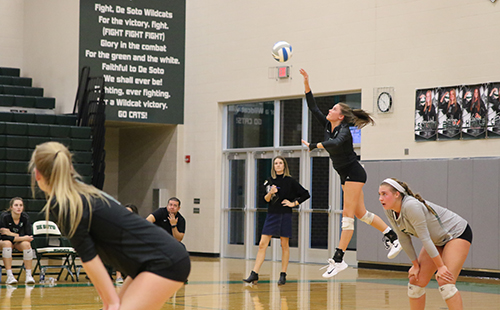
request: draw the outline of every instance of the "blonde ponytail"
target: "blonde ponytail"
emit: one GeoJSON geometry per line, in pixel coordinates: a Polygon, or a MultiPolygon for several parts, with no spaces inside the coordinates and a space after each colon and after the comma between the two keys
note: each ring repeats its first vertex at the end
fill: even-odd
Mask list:
{"type": "Polygon", "coordinates": [[[83,204],[82,195],[87,202],[89,206],[90,217],[92,213],[91,197],[95,197],[103,199],[107,201],[99,190],[92,186],[81,182],[81,176],[74,169],[72,163],[72,156],[68,149],[63,145],[57,142],[47,142],[37,146],[32,155],[29,168],[32,174],[32,190],[34,195],[36,186],[35,173],[35,168],[45,180],[47,186],[45,194],[47,199],[44,209],[46,221],[49,219],[51,208],[58,206],[57,222],[62,231],[70,237],[73,236],[82,218],[83,212],[83,204]]]}

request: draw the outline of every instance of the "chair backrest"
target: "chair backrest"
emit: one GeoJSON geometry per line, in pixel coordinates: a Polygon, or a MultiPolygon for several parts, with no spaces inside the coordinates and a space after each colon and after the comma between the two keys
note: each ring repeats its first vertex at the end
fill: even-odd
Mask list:
{"type": "Polygon", "coordinates": [[[36,235],[45,234],[61,236],[61,233],[57,225],[53,222],[51,221],[41,220],[33,223],[33,234],[36,235]]]}
{"type": "Polygon", "coordinates": [[[35,244],[36,248],[49,246],[52,247],[57,247],[61,246],[61,233],[56,223],[51,221],[41,220],[33,223],[33,232],[35,244]]]}

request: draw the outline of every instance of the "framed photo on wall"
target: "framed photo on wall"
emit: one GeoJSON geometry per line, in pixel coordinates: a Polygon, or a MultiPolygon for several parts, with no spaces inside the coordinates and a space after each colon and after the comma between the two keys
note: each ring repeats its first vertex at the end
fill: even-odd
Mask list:
{"type": "Polygon", "coordinates": [[[500,87],[500,83],[492,83],[488,85],[487,89],[488,97],[487,95],[488,105],[488,120],[487,131],[488,137],[492,138],[496,138],[500,137],[500,101],[499,97],[500,87]]]}
{"type": "Polygon", "coordinates": [[[487,100],[487,84],[479,84],[475,85],[462,86],[460,93],[462,101],[463,118],[462,131],[462,137],[465,139],[480,139],[486,137],[486,127],[488,120],[488,116],[486,104],[487,100]]]}
{"type": "Polygon", "coordinates": [[[416,94],[415,111],[415,128],[414,126],[415,140],[418,141],[429,141],[437,139],[438,115],[437,110],[438,94],[437,89],[431,88],[433,89],[427,89],[417,90],[416,94]]]}
{"type": "Polygon", "coordinates": [[[461,98],[458,94],[460,87],[455,86],[451,87],[446,87],[437,89],[438,99],[438,140],[459,139],[461,138],[462,116],[461,98]]]}

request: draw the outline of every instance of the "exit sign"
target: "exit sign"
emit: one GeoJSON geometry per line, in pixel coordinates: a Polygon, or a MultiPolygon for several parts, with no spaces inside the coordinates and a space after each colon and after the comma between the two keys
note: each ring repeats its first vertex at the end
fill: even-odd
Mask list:
{"type": "Polygon", "coordinates": [[[282,79],[284,78],[288,78],[290,74],[290,67],[288,66],[284,66],[280,67],[277,67],[278,71],[278,78],[282,79]]]}

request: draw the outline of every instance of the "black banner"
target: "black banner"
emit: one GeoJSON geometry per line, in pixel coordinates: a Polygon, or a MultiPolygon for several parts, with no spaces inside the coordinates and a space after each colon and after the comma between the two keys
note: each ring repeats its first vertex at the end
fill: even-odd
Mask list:
{"type": "Polygon", "coordinates": [[[80,0],[80,68],[90,65],[92,76],[104,76],[105,85],[106,116],[108,120],[117,120],[152,123],[182,124],[184,112],[185,8],[185,0],[80,0]]]}

